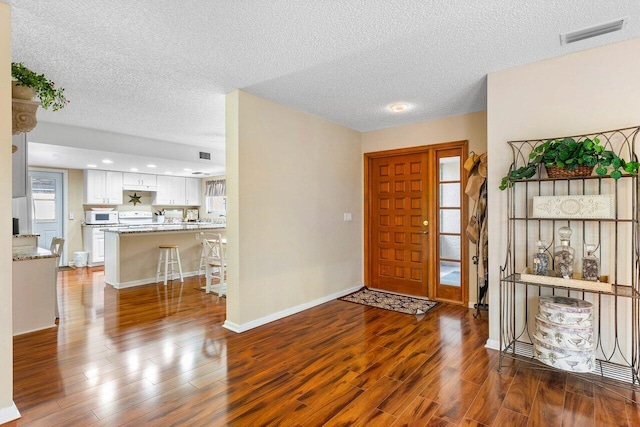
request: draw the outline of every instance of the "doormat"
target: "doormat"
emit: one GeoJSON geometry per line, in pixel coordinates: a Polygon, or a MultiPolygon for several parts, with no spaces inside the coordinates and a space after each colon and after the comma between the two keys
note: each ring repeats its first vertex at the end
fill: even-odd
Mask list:
{"type": "Polygon", "coordinates": [[[64,271],[75,270],[75,267],[67,266],[61,266],[57,269],[59,269],[59,271],[64,271]]]}
{"type": "Polygon", "coordinates": [[[358,291],[338,299],[345,301],[384,309],[414,315],[424,314],[441,304],[425,298],[418,298],[394,294],[378,291],[374,291],[364,287],[358,291]]]}

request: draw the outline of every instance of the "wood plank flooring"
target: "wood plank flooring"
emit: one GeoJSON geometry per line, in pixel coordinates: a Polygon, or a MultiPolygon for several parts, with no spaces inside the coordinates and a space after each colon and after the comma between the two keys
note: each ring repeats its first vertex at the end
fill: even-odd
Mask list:
{"type": "MultiPolygon", "coordinates": [[[[501,373],[497,372],[498,353],[484,348],[487,337],[487,318],[474,319],[469,310],[444,304],[421,318],[336,300],[242,334],[235,334],[220,327],[225,318],[225,300],[196,290],[204,279],[193,278],[166,288],[153,285],[117,291],[105,284],[101,268],[81,268],[59,273],[60,326],[14,338],[14,400],[22,415],[18,426],[140,426],[145,425],[234,426],[280,425],[285,426],[562,426],[640,426],[640,408],[610,392],[561,373],[535,369],[525,364],[507,366],[501,373]]],[[[624,396],[637,398],[633,392],[621,391],[624,396]]]]}

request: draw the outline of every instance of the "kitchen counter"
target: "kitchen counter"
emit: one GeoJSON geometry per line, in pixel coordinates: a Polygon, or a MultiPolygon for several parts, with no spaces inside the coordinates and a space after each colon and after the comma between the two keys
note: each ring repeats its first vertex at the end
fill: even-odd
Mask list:
{"type": "Polygon", "coordinates": [[[124,234],[148,233],[151,232],[165,232],[188,231],[225,230],[226,226],[222,224],[204,223],[182,223],[178,224],[165,223],[161,224],[154,224],[140,225],[125,227],[114,227],[104,228],[105,232],[124,234]]]}
{"type": "Polygon", "coordinates": [[[40,236],[40,234],[20,234],[16,235],[13,235],[13,237],[14,239],[19,238],[29,238],[36,237],[36,238],[40,236]]]}
{"type": "Polygon", "coordinates": [[[51,258],[55,258],[60,255],[55,254],[48,250],[39,247],[35,248],[28,246],[30,247],[13,247],[13,261],[20,261],[38,259],[51,258]]]}
{"type": "Polygon", "coordinates": [[[223,224],[202,223],[170,224],[151,224],[144,226],[139,225],[131,227],[105,228],[104,238],[104,262],[105,282],[117,289],[155,283],[158,257],[160,245],[178,245],[184,277],[197,276],[202,248],[201,232],[212,232],[224,234],[226,230],[223,224]]]}
{"type": "Polygon", "coordinates": [[[19,234],[17,235],[13,235],[12,246],[14,253],[18,250],[30,250],[35,251],[38,245],[37,243],[40,235],[38,234],[19,234]]]}

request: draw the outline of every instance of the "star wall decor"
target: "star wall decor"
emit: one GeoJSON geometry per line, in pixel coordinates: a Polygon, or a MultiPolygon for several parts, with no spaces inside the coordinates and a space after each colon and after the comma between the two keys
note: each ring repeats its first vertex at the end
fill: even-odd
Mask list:
{"type": "Polygon", "coordinates": [[[139,203],[141,203],[141,196],[138,196],[137,193],[132,194],[134,195],[129,195],[130,198],[129,203],[133,203],[134,206],[139,203]]]}

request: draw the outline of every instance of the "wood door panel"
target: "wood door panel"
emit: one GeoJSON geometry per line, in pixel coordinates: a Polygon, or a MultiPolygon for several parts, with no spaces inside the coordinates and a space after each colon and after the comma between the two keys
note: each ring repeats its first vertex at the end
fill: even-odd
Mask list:
{"type": "Polygon", "coordinates": [[[423,228],[422,221],[427,218],[426,203],[426,196],[423,191],[427,176],[427,153],[416,153],[404,155],[373,159],[371,183],[372,207],[372,245],[371,252],[372,280],[371,287],[416,295],[426,295],[427,290],[426,275],[427,262],[426,239],[422,233],[423,228]]]}

